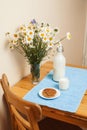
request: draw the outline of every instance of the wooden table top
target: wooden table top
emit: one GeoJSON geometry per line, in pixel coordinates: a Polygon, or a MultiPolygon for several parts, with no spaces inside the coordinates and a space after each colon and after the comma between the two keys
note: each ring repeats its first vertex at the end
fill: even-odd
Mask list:
{"type": "MultiPolygon", "coordinates": [[[[86,91],[81,102],[79,107],[77,111],[75,112],[77,113],[63,112],[65,111],[58,110],[44,106],[42,106],[42,111],[44,116],[46,116],[56,119],[60,120],[73,124],[78,125],[82,127],[87,127],[87,91],[86,91]]],[[[12,91],[16,94],[22,98],[28,91],[32,89],[32,87],[34,87],[33,83],[32,85],[31,74],[27,76],[22,79],[18,82],[12,87],[11,88],[12,91]]],[[[49,73],[50,70],[53,69],[53,63],[51,62],[46,62],[45,64],[41,66],[41,73],[40,80],[42,80],[47,73],[49,73]]],[[[74,66],[74,67],[83,68],[85,67],[74,66]]],[[[69,65],[67,66],[71,66],[73,65],[69,65]]]]}

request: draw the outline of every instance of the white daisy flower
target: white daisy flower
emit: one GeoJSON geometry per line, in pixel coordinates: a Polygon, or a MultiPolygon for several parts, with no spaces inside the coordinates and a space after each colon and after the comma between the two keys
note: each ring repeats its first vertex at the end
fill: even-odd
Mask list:
{"type": "Polygon", "coordinates": [[[46,32],[43,31],[39,32],[39,36],[42,38],[44,38],[46,34],[44,33],[46,32]]]}
{"type": "Polygon", "coordinates": [[[52,34],[53,30],[53,29],[49,27],[46,27],[44,28],[47,35],[50,34],[52,34]]]}
{"type": "Polygon", "coordinates": [[[13,35],[13,39],[18,40],[19,36],[19,35],[20,34],[16,33],[14,34],[13,35]]]}
{"type": "Polygon", "coordinates": [[[32,30],[33,28],[33,31],[36,27],[35,24],[33,24],[30,22],[28,26],[27,25],[28,30],[32,30]]]}
{"type": "Polygon", "coordinates": [[[34,31],[32,30],[28,30],[27,33],[27,35],[33,38],[34,36],[34,31]]]}
{"type": "Polygon", "coordinates": [[[71,35],[69,31],[66,35],[66,37],[69,41],[71,39],[71,35]]]}
{"type": "Polygon", "coordinates": [[[51,35],[49,38],[50,43],[52,40],[53,42],[53,37],[51,35]]]}
{"type": "Polygon", "coordinates": [[[28,36],[26,36],[24,44],[25,42],[25,44],[29,44],[33,41],[32,37],[28,36]]]}
{"type": "Polygon", "coordinates": [[[17,41],[13,40],[10,40],[9,44],[9,48],[12,50],[18,45],[17,41]]]}
{"type": "Polygon", "coordinates": [[[19,28],[19,30],[20,32],[25,31],[26,31],[26,26],[25,25],[21,25],[19,28]]]}
{"type": "Polygon", "coordinates": [[[44,41],[42,42],[48,42],[49,40],[47,36],[44,36],[42,40],[44,41]]]}
{"type": "Polygon", "coordinates": [[[48,43],[48,48],[46,49],[52,48],[54,44],[51,42],[48,43]]]}
{"type": "Polygon", "coordinates": [[[13,40],[12,43],[13,45],[17,45],[17,41],[15,40],[13,40]]]}
{"type": "Polygon", "coordinates": [[[14,50],[14,46],[10,45],[9,46],[10,50],[14,50]]]}

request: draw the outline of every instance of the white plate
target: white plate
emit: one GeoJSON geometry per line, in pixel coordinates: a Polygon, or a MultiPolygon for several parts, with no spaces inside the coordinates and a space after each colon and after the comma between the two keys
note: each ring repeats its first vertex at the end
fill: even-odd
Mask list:
{"type": "Polygon", "coordinates": [[[60,96],[60,91],[57,89],[50,87],[50,88],[55,90],[56,92],[55,96],[51,97],[45,97],[42,93],[44,89],[48,89],[49,87],[48,88],[44,88],[39,91],[39,96],[45,99],[54,99],[60,96]]]}

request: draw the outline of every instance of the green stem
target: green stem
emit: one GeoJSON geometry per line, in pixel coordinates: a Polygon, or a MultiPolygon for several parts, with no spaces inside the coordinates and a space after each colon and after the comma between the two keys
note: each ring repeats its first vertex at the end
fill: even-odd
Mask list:
{"type": "Polygon", "coordinates": [[[67,38],[66,37],[65,35],[64,37],[60,39],[60,40],[53,44],[57,45],[55,44],[57,44],[67,38]]]}
{"type": "Polygon", "coordinates": [[[22,55],[23,55],[25,54],[21,51],[22,50],[16,47],[14,48],[22,55]]]}

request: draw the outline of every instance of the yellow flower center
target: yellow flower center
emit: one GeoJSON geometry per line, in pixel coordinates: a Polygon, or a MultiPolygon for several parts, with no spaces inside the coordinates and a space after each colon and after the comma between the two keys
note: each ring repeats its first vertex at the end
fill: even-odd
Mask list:
{"type": "Polygon", "coordinates": [[[47,39],[45,36],[44,38],[45,42],[47,39]]]}
{"type": "Polygon", "coordinates": [[[11,43],[13,43],[13,40],[11,40],[11,43]]]}
{"type": "Polygon", "coordinates": [[[51,41],[54,39],[51,37],[48,39],[51,41]]]}
{"type": "Polygon", "coordinates": [[[50,43],[50,46],[52,46],[52,43],[50,43]]]}
{"type": "Polygon", "coordinates": [[[13,46],[10,46],[10,49],[13,49],[13,46]]]}
{"type": "Polygon", "coordinates": [[[44,37],[44,33],[42,33],[41,36],[44,37]]]}
{"type": "Polygon", "coordinates": [[[25,31],[24,34],[25,37],[27,35],[25,31]]]}
{"type": "Polygon", "coordinates": [[[17,38],[19,36],[16,34],[14,34],[14,37],[17,38]]]}
{"type": "Polygon", "coordinates": [[[23,27],[20,27],[20,30],[23,30],[23,27]]]}
{"type": "Polygon", "coordinates": [[[30,32],[28,33],[31,35],[34,33],[30,32]]]}
{"type": "Polygon", "coordinates": [[[31,41],[31,39],[32,38],[28,37],[28,41],[31,41]]]}

